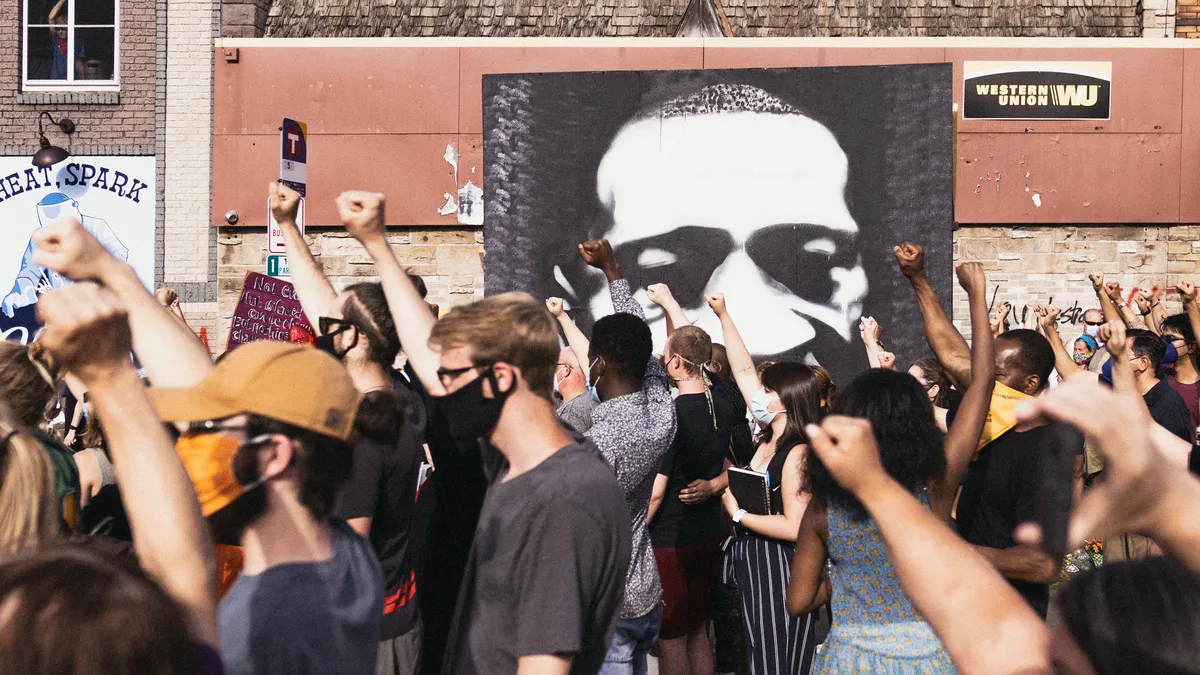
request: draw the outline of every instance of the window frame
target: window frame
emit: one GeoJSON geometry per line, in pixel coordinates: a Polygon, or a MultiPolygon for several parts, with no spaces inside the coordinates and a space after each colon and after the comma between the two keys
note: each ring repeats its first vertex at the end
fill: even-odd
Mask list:
{"type": "MultiPolygon", "coordinates": [[[[68,67],[66,80],[30,80],[28,73],[29,59],[29,28],[50,27],[45,23],[30,22],[29,11],[30,0],[22,0],[21,41],[21,92],[107,92],[120,91],[120,0],[114,0],[114,22],[111,26],[113,33],[113,76],[111,80],[75,80],[74,67],[68,67]]],[[[75,10],[76,0],[66,0],[68,54],[75,54],[75,10]]],[[[96,25],[95,28],[108,28],[108,25],[96,25]]],[[[68,62],[73,65],[73,58],[68,62]]]]}

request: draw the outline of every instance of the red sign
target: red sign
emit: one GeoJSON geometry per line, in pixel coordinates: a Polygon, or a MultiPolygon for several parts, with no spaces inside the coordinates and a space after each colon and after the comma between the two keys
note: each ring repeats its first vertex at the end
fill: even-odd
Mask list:
{"type": "Polygon", "coordinates": [[[292,283],[251,271],[247,276],[233,316],[227,349],[231,349],[244,343],[259,340],[268,340],[297,342],[302,333],[313,334],[312,329],[305,317],[292,283]]]}

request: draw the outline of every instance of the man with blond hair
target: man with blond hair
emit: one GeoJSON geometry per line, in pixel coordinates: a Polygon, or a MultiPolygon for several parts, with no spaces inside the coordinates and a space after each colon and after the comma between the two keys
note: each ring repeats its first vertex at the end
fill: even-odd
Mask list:
{"type": "Polygon", "coordinates": [[[381,194],[352,192],[338,198],[343,223],[371,254],[412,367],[433,399],[434,417],[445,420],[456,447],[479,447],[489,485],[475,533],[441,669],[446,674],[593,674],[600,668],[619,610],[632,546],[625,501],[613,472],[590,441],[574,435],[556,418],[551,389],[560,347],[554,321],[542,303],[525,294],[507,293],[455,308],[435,324],[418,293],[390,251],[384,235],[384,202],[381,194]]]}

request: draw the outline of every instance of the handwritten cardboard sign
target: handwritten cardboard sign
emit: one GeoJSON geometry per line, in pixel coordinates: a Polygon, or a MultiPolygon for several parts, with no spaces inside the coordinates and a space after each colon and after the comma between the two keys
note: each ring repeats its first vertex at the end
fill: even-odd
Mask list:
{"type": "Polygon", "coordinates": [[[231,349],[244,343],[259,340],[269,340],[307,343],[311,341],[312,330],[305,317],[299,300],[291,283],[252,271],[247,276],[233,316],[227,349],[231,349]]]}

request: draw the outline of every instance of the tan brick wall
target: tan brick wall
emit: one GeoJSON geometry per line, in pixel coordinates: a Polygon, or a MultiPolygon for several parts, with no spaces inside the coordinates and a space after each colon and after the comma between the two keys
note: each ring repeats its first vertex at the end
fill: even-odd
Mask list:
{"type": "MultiPolygon", "coordinates": [[[[470,302],[483,296],[483,260],[482,229],[469,227],[406,228],[389,231],[388,238],[401,264],[423,278],[429,290],[428,301],[446,307],[470,302]]],[[[229,326],[245,276],[250,272],[265,273],[266,231],[223,227],[218,238],[218,275],[217,330],[210,330],[210,345],[216,353],[223,350],[228,338],[229,326]]],[[[306,236],[310,249],[322,265],[334,286],[339,290],[354,283],[379,280],[370,259],[358,243],[343,231],[323,228],[310,231],[306,236]]]]}
{"type": "MultiPolygon", "coordinates": [[[[1103,273],[1107,281],[1119,281],[1127,294],[1133,287],[1169,289],[1184,278],[1200,281],[1200,225],[1180,226],[1097,226],[961,227],[955,235],[954,257],[956,262],[981,261],[988,275],[988,297],[990,302],[995,292],[996,303],[1010,302],[1019,316],[1027,302],[1052,302],[1064,311],[1077,306],[1060,328],[1063,338],[1072,337],[1082,332],[1082,310],[1099,307],[1087,276],[1094,272],[1103,273]]],[[[966,334],[969,327],[967,302],[964,291],[955,285],[953,306],[956,325],[966,334]]],[[[1178,297],[1168,292],[1163,299],[1170,314],[1181,312],[1178,297]]],[[[1010,318],[1010,328],[1017,324],[1010,318]]]]}

